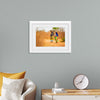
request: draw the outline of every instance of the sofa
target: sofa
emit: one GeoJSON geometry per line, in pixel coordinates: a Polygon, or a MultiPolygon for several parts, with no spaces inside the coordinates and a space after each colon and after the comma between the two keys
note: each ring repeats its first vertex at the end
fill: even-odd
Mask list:
{"type": "Polygon", "coordinates": [[[31,80],[24,78],[26,72],[24,71],[25,72],[15,73],[6,73],[0,72],[0,100],[35,100],[36,92],[36,86],[31,80]]]}
{"type": "Polygon", "coordinates": [[[27,79],[25,79],[25,82],[22,94],[21,99],[22,100],[35,100],[36,94],[36,86],[31,80],[27,79]]]}

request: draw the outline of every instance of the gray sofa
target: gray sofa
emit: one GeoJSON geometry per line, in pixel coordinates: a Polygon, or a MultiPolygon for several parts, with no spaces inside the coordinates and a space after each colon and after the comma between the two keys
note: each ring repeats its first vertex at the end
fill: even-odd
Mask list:
{"type": "Polygon", "coordinates": [[[31,80],[27,79],[25,81],[24,89],[23,87],[23,92],[21,98],[21,100],[35,100],[36,94],[36,86],[31,80]]]}

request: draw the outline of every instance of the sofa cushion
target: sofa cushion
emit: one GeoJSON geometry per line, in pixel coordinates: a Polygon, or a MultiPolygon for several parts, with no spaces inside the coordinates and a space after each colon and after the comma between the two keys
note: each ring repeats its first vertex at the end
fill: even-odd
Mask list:
{"type": "Polygon", "coordinates": [[[17,73],[6,73],[0,72],[0,95],[1,97],[1,92],[3,81],[3,77],[9,78],[12,79],[20,79],[24,78],[25,74],[25,72],[17,73]]]}
{"type": "Polygon", "coordinates": [[[5,100],[20,100],[21,98],[21,96],[23,88],[25,81],[25,79],[11,79],[4,77],[3,78],[3,84],[1,94],[1,98],[5,100]]]}

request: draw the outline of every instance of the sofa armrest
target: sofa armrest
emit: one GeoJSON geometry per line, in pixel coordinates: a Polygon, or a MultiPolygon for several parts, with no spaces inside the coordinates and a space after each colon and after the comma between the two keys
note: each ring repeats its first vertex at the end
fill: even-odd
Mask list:
{"type": "Polygon", "coordinates": [[[21,98],[23,100],[35,100],[36,92],[36,86],[31,80],[27,79],[26,79],[23,91],[21,98]]]}

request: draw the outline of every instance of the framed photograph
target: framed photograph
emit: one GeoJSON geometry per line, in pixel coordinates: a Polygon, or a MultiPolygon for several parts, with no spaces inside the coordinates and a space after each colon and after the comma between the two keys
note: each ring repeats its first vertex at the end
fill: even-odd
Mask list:
{"type": "Polygon", "coordinates": [[[29,24],[29,49],[30,53],[71,53],[71,21],[30,21],[29,24]]]}

